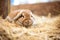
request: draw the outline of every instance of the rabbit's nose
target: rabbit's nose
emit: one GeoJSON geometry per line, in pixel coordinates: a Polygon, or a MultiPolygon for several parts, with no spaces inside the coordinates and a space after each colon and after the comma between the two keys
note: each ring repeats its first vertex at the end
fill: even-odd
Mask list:
{"type": "Polygon", "coordinates": [[[33,23],[33,21],[31,20],[25,20],[23,23],[24,26],[27,27],[32,25],[33,23]]]}

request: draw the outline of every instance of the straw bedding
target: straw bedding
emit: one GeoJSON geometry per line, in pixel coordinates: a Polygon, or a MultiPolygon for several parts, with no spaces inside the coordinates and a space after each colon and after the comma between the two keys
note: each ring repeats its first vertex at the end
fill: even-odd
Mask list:
{"type": "Polygon", "coordinates": [[[44,17],[34,17],[36,18],[35,23],[35,24],[28,28],[26,28],[22,26],[16,26],[16,24],[15,23],[11,23],[4,19],[0,18],[0,40],[60,40],[60,16],[54,17],[52,18],[46,17],[42,16],[44,17]]]}

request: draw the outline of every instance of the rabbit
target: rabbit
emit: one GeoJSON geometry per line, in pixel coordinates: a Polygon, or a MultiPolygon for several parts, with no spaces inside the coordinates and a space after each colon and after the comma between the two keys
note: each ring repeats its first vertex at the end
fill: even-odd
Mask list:
{"type": "Polygon", "coordinates": [[[27,27],[33,25],[34,18],[32,13],[31,10],[26,9],[22,9],[20,10],[16,10],[11,13],[10,12],[6,19],[10,22],[14,22],[19,25],[21,25],[27,27]]]}

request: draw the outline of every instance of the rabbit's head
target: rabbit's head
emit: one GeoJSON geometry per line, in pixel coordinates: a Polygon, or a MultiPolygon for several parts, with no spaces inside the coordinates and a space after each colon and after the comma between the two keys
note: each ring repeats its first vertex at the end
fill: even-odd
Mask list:
{"type": "Polygon", "coordinates": [[[18,17],[16,21],[17,23],[26,27],[31,26],[33,23],[33,16],[31,11],[29,10],[21,10],[20,12],[20,16],[18,17]]]}
{"type": "Polygon", "coordinates": [[[22,10],[11,11],[13,12],[11,13],[7,16],[7,18],[10,22],[14,22],[13,21],[18,24],[24,26],[26,26],[27,27],[32,25],[33,23],[33,16],[31,11],[26,9],[22,9],[22,10]]]}

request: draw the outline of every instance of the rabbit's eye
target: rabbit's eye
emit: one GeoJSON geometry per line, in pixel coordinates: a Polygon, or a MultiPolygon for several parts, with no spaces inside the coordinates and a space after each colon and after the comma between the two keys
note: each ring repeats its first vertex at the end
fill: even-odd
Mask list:
{"type": "Polygon", "coordinates": [[[23,18],[25,17],[21,14],[22,15],[19,17],[23,17],[23,18]]]}
{"type": "Polygon", "coordinates": [[[25,17],[21,14],[16,20],[17,20],[22,17],[24,18],[25,17]]]}
{"type": "Polygon", "coordinates": [[[32,14],[31,17],[33,17],[32,14]]]}

